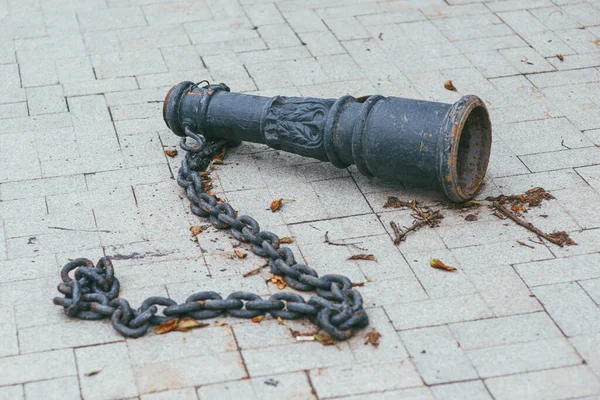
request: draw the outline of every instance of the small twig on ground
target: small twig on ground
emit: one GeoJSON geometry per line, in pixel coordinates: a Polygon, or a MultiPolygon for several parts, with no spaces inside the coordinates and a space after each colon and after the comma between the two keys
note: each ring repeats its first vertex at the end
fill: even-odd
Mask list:
{"type": "Polygon", "coordinates": [[[366,251],[367,250],[356,245],[359,243],[361,243],[362,242],[346,243],[338,243],[330,241],[328,234],[328,231],[326,231],[324,239],[324,243],[326,243],[330,245],[339,246],[352,246],[360,250],[366,251]]]}
{"type": "Polygon", "coordinates": [[[527,244],[521,241],[517,240],[516,241],[517,243],[523,246],[533,249],[535,249],[535,247],[527,244]]]}
{"type": "Polygon", "coordinates": [[[399,245],[402,239],[400,231],[397,225],[394,221],[390,221],[390,225],[394,233],[395,237],[393,243],[397,246],[399,245]]]}
{"type": "Polygon", "coordinates": [[[244,274],[243,275],[244,278],[247,277],[257,274],[261,270],[269,265],[268,263],[265,264],[260,266],[247,272],[244,274]]]}
{"type": "Polygon", "coordinates": [[[571,245],[576,244],[573,240],[569,238],[568,234],[565,232],[555,232],[551,234],[544,233],[544,232],[537,228],[531,223],[524,220],[515,215],[506,208],[497,202],[495,200],[492,204],[496,209],[519,225],[529,230],[534,233],[540,237],[545,239],[550,242],[561,247],[565,244],[571,245]]]}
{"type": "Polygon", "coordinates": [[[395,222],[389,222],[395,234],[394,245],[399,246],[400,242],[405,240],[408,233],[428,224],[432,228],[438,225],[443,217],[439,210],[433,211],[420,209],[415,197],[411,202],[405,202],[400,200],[396,197],[390,195],[384,205],[384,209],[390,207],[395,208],[406,207],[416,212],[412,215],[415,219],[410,227],[406,227],[401,231],[395,222]]]}

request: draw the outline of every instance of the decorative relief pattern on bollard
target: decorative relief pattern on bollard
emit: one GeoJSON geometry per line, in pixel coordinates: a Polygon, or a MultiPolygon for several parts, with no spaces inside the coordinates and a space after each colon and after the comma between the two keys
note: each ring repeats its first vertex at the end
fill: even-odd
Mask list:
{"type": "Polygon", "coordinates": [[[365,175],[399,181],[437,182],[449,199],[458,203],[470,200],[475,194],[483,181],[488,165],[492,140],[489,114],[483,101],[477,96],[465,96],[453,104],[448,104],[392,97],[374,96],[358,98],[347,96],[335,99],[299,98],[278,96],[270,98],[230,92],[226,84],[208,85],[201,88],[191,82],[182,82],[171,89],[166,97],[163,116],[168,126],[175,134],[184,137],[187,129],[210,140],[246,141],[266,144],[270,147],[329,162],[341,169],[353,164],[365,175]]]}

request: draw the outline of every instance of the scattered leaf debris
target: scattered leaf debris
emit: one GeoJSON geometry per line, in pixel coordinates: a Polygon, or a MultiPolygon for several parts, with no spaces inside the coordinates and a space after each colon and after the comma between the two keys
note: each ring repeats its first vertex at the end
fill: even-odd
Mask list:
{"type": "Polygon", "coordinates": [[[265,315],[259,315],[254,317],[250,320],[254,323],[259,323],[264,319],[265,315]]]}
{"type": "Polygon", "coordinates": [[[172,319],[161,323],[154,329],[154,333],[159,334],[164,334],[169,332],[175,329],[177,325],[178,321],[178,318],[174,318],[172,319]]]}
{"type": "Polygon", "coordinates": [[[357,255],[353,255],[347,258],[347,260],[360,260],[377,261],[376,257],[372,254],[355,254],[357,255]]]}
{"type": "Polygon", "coordinates": [[[210,325],[208,323],[200,322],[194,319],[194,318],[187,317],[185,318],[179,319],[174,330],[175,331],[183,332],[187,332],[191,330],[192,329],[205,327],[210,325]]]}
{"type": "Polygon", "coordinates": [[[473,214],[467,214],[464,219],[467,221],[471,222],[473,221],[477,221],[478,219],[477,215],[473,214]]]}
{"type": "Polygon", "coordinates": [[[364,345],[370,344],[374,346],[374,347],[378,347],[379,345],[379,341],[382,335],[373,328],[372,330],[365,335],[365,338],[364,345]]]}
{"type": "Polygon", "coordinates": [[[314,339],[319,342],[323,345],[326,346],[334,345],[337,343],[330,335],[318,333],[313,335],[314,339]]]}
{"type": "Polygon", "coordinates": [[[444,87],[446,90],[453,91],[458,91],[451,80],[448,80],[444,82],[444,87]]]}
{"type": "Polygon", "coordinates": [[[564,62],[564,56],[561,54],[557,54],[556,57],[562,62],[564,62]]]}
{"type": "Polygon", "coordinates": [[[84,374],[86,375],[84,376],[89,377],[97,375],[102,372],[102,369],[98,370],[94,370],[84,374]]]}
{"type": "Polygon", "coordinates": [[[535,247],[518,240],[516,240],[517,243],[523,246],[533,249],[535,249],[535,247]]]}
{"type": "Polygon", "coordinates": [[[365,282],[352,282],[352,287],[361,287],[365,285],[367,283],[365,282]]]}
{"type": "Polygon", "coordinates": [[[453,267],[446,264],[442,261],[440,259],[432,258],[430,260],[430,266],[437,269],[440,269],[448,271],[454,271],[457,269],[453,267]]]}
{"type": "Polygon", "coordinates": [[[224,321],[216,321],[213,323],[217,326],[220,326],[218,327],[229,325],[224,321]]]}
{"type": "Polygon", "coordinates": [[[245,278],[256,274],[260,272],[260,270],[261,270],[269,265],[270,264],[266,263],[262,265],[243,274],[242,276],[245,278]]]}
{"type": "Polygon", "coordinates": [[[287,322],[286,324],[285,321],[279,316],[277,316],[277,320],[280,325],[287,326],[287,322]]]}
{"type": "Polygon", "coordinates": [[[530,65],[534,65],[533,63],[529,61],[525,58],[526,59],[519,60],[523,63],[530,65]]]}
{"type": "Polygon", "coordinates": [[[270,279],[271,283],[275,284],[279,290],[283,290],[287,285],[282,276],[278,275],[272,275],[274,276],[270,279]]]}
{"type": "Polygon", "coordinates": [[[270,205],[270,208],[272,212],[276,212],[277,211],[281,208],[283,200],[283,198],[280,198],[280,199],[272,201],[270,205]]]}
{"type": "Polygon", "coordinates": [[[293,243],[293,239],[290,237],[284,237],[280,238],[280,243],[283,244],[289,244],[293,243]]]}
{"type": "Polygon", "coordinates": [[[235,253],[238,258],[243,259],[247,257],[247,253],[244,252],[240,250],[235,249],[237,250],[234,250],[235,253]]]}
{"type": "Polygon", "coordinates": [[[328,236],[329,231],[326,231],[325,234],[324,239],[324,243],[326,243],[330,245],[339,246],[351,246],[356,248],[364,251],[367,250],[356,245],[359,243],[361,243],[362,242],[346,243],[342,243],[332,242],[329,238],[329,234],[328,236]]]}
{"type": "Polygon", "coordinates": [[[279,381],[276,380],[272,378],[270,378],[266,380],[265,379],[264,384],[271,386],[276,387],[279,385],[279,381]]]}
{"type": "Polygon", "coordinates": [[[163,153],[169,157],[173,158],[173,157],[177,156],[178,152],[177,149],[165,149],[163,153]]]}
{"type": "Polygon", "coordinates": [[[224,165],[223,159],[224,159],[226,152],[226,148],[223,144],[221,152],[216,154],[212,156],[212,163],[215,165],[224,165]]]}
{"type": "Polygon", "coordinates": [[[406,227],[401,231],[395,222],[391,220],[390,225],[394,233],[394,243],[397,247],[400,243],[400,242],[406,240],[406,235],[411,232],[425,225],[428,225],[433,228],[440,224],[443,217],[439,210],[430,210],[426,207],[419,207],[416,198],[415,198],[410,202],[403,201],[394,196],[389,196],[383,208],[399,208],[404,207],[409,208],[415,212],[411,215],[415,219],[410,227],[406,227]]]}
{"type": "Polygon", "coordinates": [[[498,202],[494,201],[492,204],[494,208],[519,225],[529,230],[539,236],[547,240],[552,243],[562,247],[566,244],[567,245],[577,245],[577,243],[573,240],[570,237],[567,232],[561,231],[556,231],[549,234],[545,233],[533,225],[533,224],[522,219],[517,215],[509,210],[498,202]]]}
{"type": "Polygon", "coordinates": [[[539,187],[535,187],[526,191],[523,195],[502,195],[495,197],[488,197],[486,200],[502,205],[509,205],[512,211],[518,214],[527,212],[527,207],[539,207],[544,200],[551,200],[555,198],[543,188],[539,187]]]}
{"type": "Polygon", "coordinates": [[[289,328],[291,333],[293,337],[297,339],[301,337],[304,338],[312,338],[310,339],[299,339],[309,341],[315,340],[314,335],[318,333],[319,331],[318,329],[314,331],[310,332],[303,332],[295,330],[291,328],[289,328]]]}
{"type": "Polygon", "coordinates": [[[189,229],[193,236],[196,236],[200,234],[204,229],[204,227],[200,226],[190,226],[190,228],[189,229]]]}
{"type": "Polygon", "coordinates": [[[210,325],[207,323],[201,322],[189,317],[179,319],[177,317],[162,323],[155,328],[154,331],[157,334],[164,334],[172,331],[187,332],[192,329],[205,327],[210,325]]]}

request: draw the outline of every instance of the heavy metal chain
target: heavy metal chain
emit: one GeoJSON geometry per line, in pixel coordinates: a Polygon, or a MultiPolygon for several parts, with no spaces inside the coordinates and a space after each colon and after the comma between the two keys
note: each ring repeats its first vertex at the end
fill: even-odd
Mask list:
{"type": "MultiPolygon", "coordinates": [[[[206,170],[215,154],[219,154],[223,149],[221,144],[208,141],[186,127],[185,132],[188,137],[181,140],[180,147],[187,152],[176,180],[189,199],[192,213],[207,218],[216,229],[230,229],[232,236],[242,242],[251,243],[251,251],[260,256],[267,258],[272,273],[283,277],[288,286],[299,291],[316,291],[317,295],[307,301],[298,294],[281,291],[265,299],[253,293],[239,291],[232,293],[225,298],[211,290],[193,294],[180,304],[167,297],[149,297],[143,302],[138,310],[132,309],[127,300],[119,297],[120,285],[109,257],[102,257],[95,267],[90,260],[80,258],[63,265],[58,291],[65,296],[52,299],[54,303],[63,307],[67,316],[87,320],[97,320],[110,317],[113,327],[123,336],[135,338],[145,335],[151,325],[157,325],[175,318],[207,319],[225,315],[242,318],[252,318],[267,314],[284,319],[308,318],[315,324],[336,340],[345,340],[352,336],[354,331],[367,325],[368,319],[360,293],[352,288],[352,283],[347,277],[340,275],[325,275],[320,277],[311,267],[296,262],[292,250],[281,246],[277,234],[261,230],[257,221],[246,215],[238,216],[229,203],[219,201],[203,189],[200,172],[206,170]],[[193,139],[196,143],[192,146],[187,143],[187,139],[193,139]],[[158,306],[163,306],[162,315],[158,315],[158,306]],[[74,270],[73,278],[69,273],[74,270]]],[[[207,85],[203,90],[220,89],[215,85],[207,85]]]]}

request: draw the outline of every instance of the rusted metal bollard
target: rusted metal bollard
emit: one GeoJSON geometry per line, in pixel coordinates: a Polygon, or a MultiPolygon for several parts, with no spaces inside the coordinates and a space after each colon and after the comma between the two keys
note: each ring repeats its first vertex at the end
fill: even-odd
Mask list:
{"type": "Polygon", "coordinates": [[[491,124],[486,106],[478,96],[466,95],[453,104],[449,104],[375,95],[358,98],[344,96],[338,99],[301,98],[277,96],[271,98],[230,92],[225,84],[200,86],[191,82],[182,82],[172,88],[165,98],[163,117],[167,125],[175,134],[184,137],[187,131],[202,135],[209,140],[247,141],[266,144],[270,147],[329,162],[342,169],[354,163],[362,174],[391,180],[406,180],[437,181],[449,199],[456,202],[463,202],[472,198],[482,183],[487,169],[492,141],[491,124]]]}

